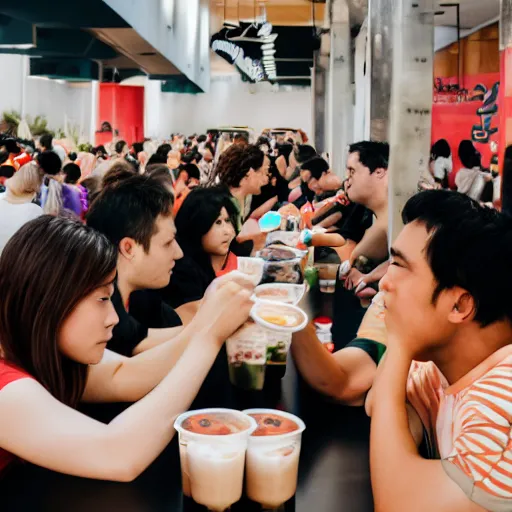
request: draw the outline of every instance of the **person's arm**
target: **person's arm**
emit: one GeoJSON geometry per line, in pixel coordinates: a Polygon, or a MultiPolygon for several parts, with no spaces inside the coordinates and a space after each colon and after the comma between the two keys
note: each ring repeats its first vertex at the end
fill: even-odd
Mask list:
{"type": "Polygon", "coordinates": [[[139,400],[155,387],[176,364],[191,341],[198,333],[207,332],[216,337],[226,339],[241,325],[248,315],[242,302],[240,311],[233,312],[234,296],[233,287],[242,289],[251,295],[254,285],[238,272],[233,272],[214,281],[205,294],[205,298],[196,318],[174,338],[133,357],[120,360],[106,360],[98,365],[90,367],[87,384],[82,401],[93,402],[133,402],[139,400]]]}
{"type": "Polygon", "coordinates": [[[416,444],[410,431],[409,420],[406,405],[406,385],[411,359],[400,354],[398,350],[390,350],[387,359],[373,388],[370,455],[372,485],[376,512],[484,512],[484,509],[469,500],[461,489],[447,474],[443,468],[441,461],[423,459],[419,454],[416,444]]]}
{"type": "Polygon", "coordinates": [[[345,288],[350,289],[356,289],[363,283],[367,285],[374,283],[378,283],[382,279],[386,273],[389,267],[389,259],[376,267],[374,270],[367,274],[363,274],[358,270],[356,268],[352,268],[346,278],[345,288]]]}
{"type": "Polygon", "coordinates": [[[147,338],[146,338],[134,348],[133,355],[139,354],[145,351],[160,345],[165,342],[175,339],[178,335],[182,333],[184,328],[182,325],[177,327],[166,328],[158,329],[149,329],[147,338]]]}
{"type": "Polygon", "coordinates": [[[319,226],[327,229],[332,227],[334,226],[341,220],[342,216],[341,212],[337,212],[330,215],[317,224],[319,226]]]}
{"type": "Polygon", "coordinates": [[[278,201],[278,197],[274,196],[259,207],[255,210],[254,210],[250,216],[250,218],[258,220],[259,218],[263,217],[263,215],[271,210],[278,201]]]}
{"type": "Polygon", "coordinates": [[[222,344],[207,333],[196,337],[174,368],[156,388],[113,420],[110,424],[105,425],[82,414],[58,401],[33,379],[23,379],[6,386],[0,393],[0,407],[2,418],[0,429],[0,447],[31,463],[56,471],[81,477],[129,482],[139,476],[168,444],[174,435],[173,420],[190,406],[219,351],[222,344]]]}
{"type": "Polygon", "coordinates": [[[367,230],[363,238],[352,252],[350,259],[352,266],[359,256],[364,256],[371,260],[380,261],[388,257],[388,250],[387,227],[378,223],[376,223],[367,230]]]}
{"type": "Polygon", "coordinates": [[[375,363],[369,355],[361,349],[353,347],[344,348],[333,354],[329,353],[317,338],[314,325],[310,324],[306,329],[294,335],[291,349],[294,360],[301,375],[311,387],[324,394],[349,405],[362,405],[366,394],[371,387],[377,367],[375,363]]]}

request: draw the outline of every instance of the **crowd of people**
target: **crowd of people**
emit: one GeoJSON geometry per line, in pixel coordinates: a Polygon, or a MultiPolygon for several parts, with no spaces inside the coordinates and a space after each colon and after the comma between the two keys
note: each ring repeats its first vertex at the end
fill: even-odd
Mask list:
{"type": "Polygon", "coordinates": [[[507,298],[512,257],[512,219],[499,211],[497,198],[485,199],[485,185],[500,177],[481,169],[481,159],[471,142],[463,140],[458,153],[463,166],[454,180],[459,191],[447,190],[453,165],[449,146],[440,140],[432,147],[431,174],[401,212],[405,227],[390,248],[388,241],[388,144],[363,140],[349,147],[345,180],[332,173],[326,156],[317,153],[302,131],[274,135],[264,134],[251,144],[245,134],[175,135],[160,144],[150,140],[129,145],[123,140],[79,154],[43,135],[37,142],[3,139],[0,160],[0,282],[0,476],[20,459],[60,472],[83,477],[122,481],[132,481],[148,467],[173,437],[173,418],[192,407],[234,407],[224,342],[249,318],[255,284],[238,270],[238,258],[255,254],[266,242],[258,222],[270,210],[301,219],[303,226],[333,235],[314,254],[338,261],[333,312],[334,341],[344,327],[336,311],[343,294],[360,300],[361,322],[354,337],[331,354],[320,341],[313,323],[294,335],[291,352],[299,373],[312,388],[346,405],[364,406],[371,417],[371,470],[375,504],[379,511],[503,511],[512,509],[512,309],[507,298]],[[82,403],[126,402],[132,404],[106,424],[88,417],[82,403]]]}

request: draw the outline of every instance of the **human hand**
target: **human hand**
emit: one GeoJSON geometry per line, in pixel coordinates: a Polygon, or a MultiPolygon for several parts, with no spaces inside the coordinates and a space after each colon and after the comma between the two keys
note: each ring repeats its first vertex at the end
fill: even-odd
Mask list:
{"type": "Polygon", "coordinates": [[[255,286],[245,274],[235,271],[213,281],[207,290],[197,313],[191,323],[191,327],[196,331],[207,330],[221,345],[232,334],[248,319],[253,303],[250,299],[254,292],[255,286]]]}
{"type": "Polygon", "coordinates": [[[344,287],[348,290],[356,289],[356,293],[358,288],[363,282],[367,284],[365,280],[368,277],[353,266],[345,277],[345,282],[344,287]]]}

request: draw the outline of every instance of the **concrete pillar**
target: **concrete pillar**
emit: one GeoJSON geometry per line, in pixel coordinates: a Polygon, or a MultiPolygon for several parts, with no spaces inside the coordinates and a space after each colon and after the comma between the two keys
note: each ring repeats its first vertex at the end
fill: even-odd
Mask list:
{"type": "Polygon", "coordinates": [[[505,160],[505,151],[508,146],[512,145],[512,0],[501,0],[500,29],[500,49],[501,53],[500,78],[500,122],[499,131],[500,135],[499,154],[499,161],[502,174],[502,205],[503,211],[512,214],[512,168],[510,167],[512,163],[509,159],[505,160]]]}
{"type": "Polygon", "coordinates": [[[329,99],[328,118],[329,148],[331,168],[340,178],[345,175],[347,152],[348,145],[353,142],[354,132],[354,96],[352,82],[352,71],[351,38],[349,8],[347,0],[332,0],[327,4],[330,20],[330,46],[329,69],[329,99]]]}
{"type": "Polygon", "coordinates": [[[393,25],[394,7],[398,0],[369,0],[369,29],[371,45],[370,49],[371,59],[370,63],[371,75],[370,126],[370,138],[376,141],[387,142],[389,138],[389,115],[392,79],[393,57],[393,25]]]}
{"type": "Polygon", "coordinates": [[[429,158],[431,138],[431,127],[434,25],[434,0],[396,0],[394,5],[392,90],[390,110],[390,130],[389,134],[390,148],[389,183],[389,233],[390,243],[394,240],[402,228],[401,213],[406,202],[418,189],[418,182],[422,173],[428,173],[429,158]]]}
{"type": "Polygon", "coordinates": [[[321,49],[314,54],[314,66],[312,70],[312,92],[313,120],[312,124],[313,130],[312,139],[317,152],[321,154],[327,150],[327,137],[326,128],[328,74],[329,58],[329,34],[326,33],[322,35],[321,49]]]}
{"type": "Polygon", "coordinates": [[[91,82],[91,96],[90,117],[89,138],[89,142],[94,146],[96,145],[95,141],[96,137],[96,131],[100,128],[98,123],[99,105],[99,95],[100,83],[97,79],[91,82]]]}

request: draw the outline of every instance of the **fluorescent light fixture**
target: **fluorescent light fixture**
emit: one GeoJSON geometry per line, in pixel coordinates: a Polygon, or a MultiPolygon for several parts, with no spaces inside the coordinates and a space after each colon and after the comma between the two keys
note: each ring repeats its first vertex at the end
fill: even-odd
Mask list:
{"type": "Polygon", "coordinates": [[[27,50],[37,47],[33,44],[0,44],[0,49],[19,50],[27,50]]]}
{"type": "Polygon", "coordinates": [[[275,48],[275,45],[272,43],[265,43],[267,44],[263,44],[261,47],[262,50],[270,50],[275,48]]]}
{"type": "Polygon", "coordinates": [[[275,60],[276,59],[272,56],[263,56],[262,61],[265,62],[274,62],[275,60]]]}
{"type": "Polygon", "coordinates": [[[277,50],[263,50],[263,55],[266,56],[271,56],[275,55],[276,51],[277,50]]]}

